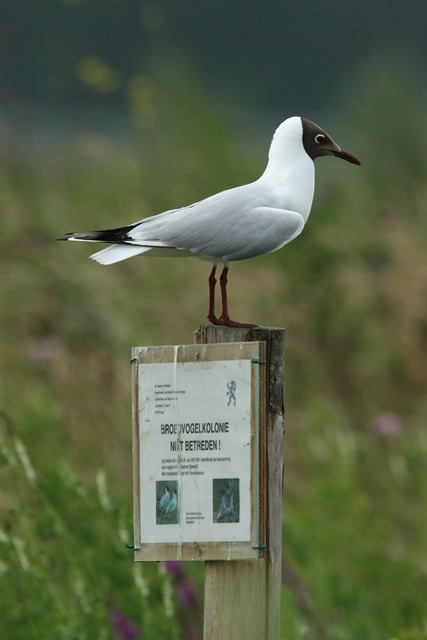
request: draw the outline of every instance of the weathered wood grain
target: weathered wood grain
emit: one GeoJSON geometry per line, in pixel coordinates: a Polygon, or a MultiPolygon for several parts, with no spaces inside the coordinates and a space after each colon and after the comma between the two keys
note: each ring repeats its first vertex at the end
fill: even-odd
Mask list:
{"type": "Polygon", "coordinates": [[[265,447],[265,469],[260,471],[260,492],[265,495],[265,537],[268,549],[258,560],[222,561],[207,561],[205,567],[204,640],[280,640],[280,600],[281,578],[283,453],[284,419],[283,389],[284,371],[284,330],[264,327],[246,328],[234,328],[206,325],[202,325],[195,334],[195,344],[260,341],[266,344],[266,403],[264,424],[260,426],[260,445],[265,447]]]}

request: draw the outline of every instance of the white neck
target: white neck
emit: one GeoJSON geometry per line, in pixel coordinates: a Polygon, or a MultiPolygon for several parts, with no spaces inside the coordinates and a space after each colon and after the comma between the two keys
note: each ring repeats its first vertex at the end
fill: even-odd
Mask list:
{"type": "Polygon", "coordinates": [[[302,215],[306,221],[310,212],[314,193],[315,176],[313,162],[304,149],[302,137],[302,123],[300,117],[294,117],[288,119],[279,126],[274,135],[270,148],[267,166],[261,178],[263,182],[268,181],[285,203],[287,208],[296,211],[302,215]]]}

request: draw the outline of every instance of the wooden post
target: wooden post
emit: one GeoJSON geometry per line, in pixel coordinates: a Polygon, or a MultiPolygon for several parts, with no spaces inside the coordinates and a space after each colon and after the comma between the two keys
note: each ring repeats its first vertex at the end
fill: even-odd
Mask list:
{"type": "Polygon", "coordinates": [[[202,325],[195,334],[195,344],[260,341],[266,343],[266,423],[260,426],[260,435],[266,451],[265,478],[259,479],[267,484],[265,510],[267,551],[257,560],[221,561],[205,561],[204,640],[280,640],[281,558],[282,552],[282,498],[284,415],[283,394],[284,362],[284,329],[259,327],[251,328],[233,328],[209,325],[202,325]]]}

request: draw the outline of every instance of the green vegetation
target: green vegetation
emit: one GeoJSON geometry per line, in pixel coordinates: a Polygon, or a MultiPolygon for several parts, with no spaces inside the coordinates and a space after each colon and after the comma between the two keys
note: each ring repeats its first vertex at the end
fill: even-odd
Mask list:
{"type": "MultiPolygon", "coordinates": [[[[143,78],[136,82],[129,96],[134,127],[132,143],[91,131],[76,131],[40,137],[25,123],[0,144],[0,327],[0,637],[9,640],[121,638],[175,639],[200,637],[201,611],[194,584],[201,590],[204,569],[198,563],[177,567],[135,564],[126,543],[132,543],[130,348],[137,345],[192,343],[192,333],[206,317],[208,265],[191,260],[136,259],[104,268],[87,259],[92,246],[56,243],[52,239],[68,231],[117,226],[257,177],[263,168],[269,141],[242,144],[243,125],[236,136],[200,93],[191,75],[161,68],[153,72],[152,86],[143,78]],[[147,104],[151,100],[156,116],[147,123],[147,104]]],[[[427,395],[427,314],[426,204],[427,136],[421,104],[409,84],[377,67],[363,77],[364,99],[342,108],[346,120],[327,127],[339,143],[362,159],[361,169],[330,159],[318,161],[318,189],[312,216],[302,237],[278,253],[232,266],[229,286],[232,317],[287,329],[285,394],[287,417],[283,542],[284,551],[282,631],[283,640],[425,640],[427,636],[427,481],[425,476],[427,395]]]]}

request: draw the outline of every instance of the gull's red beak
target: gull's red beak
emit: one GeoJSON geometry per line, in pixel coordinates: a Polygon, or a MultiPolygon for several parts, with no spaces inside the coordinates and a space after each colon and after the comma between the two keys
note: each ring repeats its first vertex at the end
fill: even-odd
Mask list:
{"type": "Polygon", "coordinates": [[[360,167],[361,163],[354,155],[353,155],[341,149],[338,150],[340,151],[332,151],[333,155],[337,157],[341,158],[353,164],[359,165],[360,167]]]}

